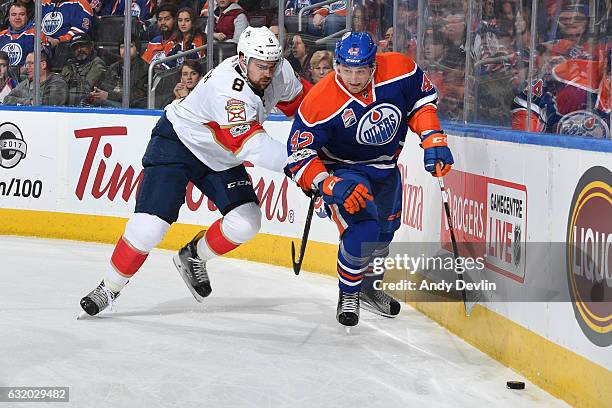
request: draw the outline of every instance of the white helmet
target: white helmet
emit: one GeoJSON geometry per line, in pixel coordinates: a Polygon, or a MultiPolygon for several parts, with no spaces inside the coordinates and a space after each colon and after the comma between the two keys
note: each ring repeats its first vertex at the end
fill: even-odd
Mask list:
{"type": "MultiPolygon", "coordinates": [[[[274,62],[279,62],[282,58],[282,49],[278,40],[274,34],[266,27],[252,27],[248,26],[241,34],[237,46],[237,55],[244,54],[247,67],[250,59],[255,58],[265,61],[274,62]]],[[[246,75],[245,71],[242,75],[246,75]]]]}

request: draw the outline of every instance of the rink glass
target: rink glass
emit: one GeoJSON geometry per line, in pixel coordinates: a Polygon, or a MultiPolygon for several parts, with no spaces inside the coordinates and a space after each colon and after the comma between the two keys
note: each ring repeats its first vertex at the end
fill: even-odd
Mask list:
{"type": "MultiPolygon", "coordinates": [[[[581,0],[586,14],[572,12],[530,0],[377,0],[373,1],[348,1],[348,17],[336,21],[334,27],[370,32],[382,52],[394,51],[403,53],[415,59],[437,87],[439,95],[439,114],[442,120],[466,124],[488,125],[508,129],[512,127],[512,104],[515,96],[525,90],[527,100],[531,100],[533,95],[527,84],[534,83],[550,74],[552,68],[570,57],[560,55],[554,48],[554,42],[569,38],[574,39],[576,46],[570,51],[571,58],[590,60],[596,68],[586,70],[587,82],[603,89],[610,88],[611,67],[608,62],[610,51],[610,12],[608,3],[594,0],[581,0]]],[[[284,9],[285,0],[274,1],[262,1],[258,10],[248,10],[253,25],[285,25],[286,29],[278,34],[282,44],[288,47],[286,39],[298,32],[299,16],[284,9]]],[[[314,48],[333,50],[339,35],[323,39],[323,33],[312,26],[312,17],[304,13],[301,36],[315,44],[314,48]]],[[[209,71],[220,62],[222,56],[227,56],[228,45],[211,42],[207,47],[207,55],[217,55],[217,58],[199,60],[209,71]]],[[[588,97],[583,111],[594,112],[597,107],[588,97]]],[[[610,106],[610,92],[600,92],[605,108],[610,106]]],[[[200,16],[195,23],[204,29],[208,19],[200,16]]],[[[141,36],[141,54],[146,46],[145,38],[141,36]]],[[[530,125],[528,118],[523,130],[530,125]]],[[[128,101],[123,100],[123,106],[128,106],[128,101]]]]}

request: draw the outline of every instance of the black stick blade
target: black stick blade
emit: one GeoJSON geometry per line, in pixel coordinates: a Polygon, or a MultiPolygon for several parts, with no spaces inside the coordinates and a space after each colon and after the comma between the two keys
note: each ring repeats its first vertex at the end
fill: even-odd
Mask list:
{"type": "Polygon", "coordinates": [[[299,275],[301,267],[302,260],[300,258],[297,262],[296,260],[295,253],[295,246],[293,242],[291,242],[291,248],[292,260],[293,268],[295,275],[299,275]]]}

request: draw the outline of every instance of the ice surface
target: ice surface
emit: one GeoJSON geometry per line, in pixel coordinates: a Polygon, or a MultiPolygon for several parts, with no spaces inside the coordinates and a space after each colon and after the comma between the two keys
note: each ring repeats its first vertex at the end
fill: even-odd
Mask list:
{"type": "MultiPolygon", "coordinates": [[[[36,407],[249,407],[448,407],[481,406],[510,407],[542,406],[553,407],[566,405],[528,382],[524,391],[505,389],[506,380],[525,380],[406,305],[398,318],[388,319],[362,311],[360,324],[348,335],[336,321],[337,283],[330,277],[302,272],[297,278],[290,269],[224,258],[215,259],[208,264],[214,293],[201,305],[195,301],[172,264],[170,251],[155,250],[141,270],[120,294],[115,311],[85,320],[76,320],[79,300],[99,283],[113,249],[111,245],[0,236],[0,386],[70,386],[70,403],[38,403],[36,407]]],[[[0,403],[0,407],[34,405],[0,403]]]]}

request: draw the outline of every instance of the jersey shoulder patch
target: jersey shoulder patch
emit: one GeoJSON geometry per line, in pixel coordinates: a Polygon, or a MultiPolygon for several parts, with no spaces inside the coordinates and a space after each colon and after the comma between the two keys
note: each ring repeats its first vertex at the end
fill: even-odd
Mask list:
{"type": "Polygon", "coordinates": [[[313,125],[328,120],[336,114],[340,109],[350,98],[339,86],[336,82],[336,74],[326,76],[313,86],[304,99],[299,109],[299,113],[303,121],[307,124],[313,125]]]}
{"type": "Polygon", "coordinates": [[[390,81],[400,77],[409,76],[416,72],[417,66],[414,60],[400,53],[394,52],[389,52],[385,53],[376,54],[376,64],[377,62],[375,77],[375,83],[378,84],[390,81]]]}

